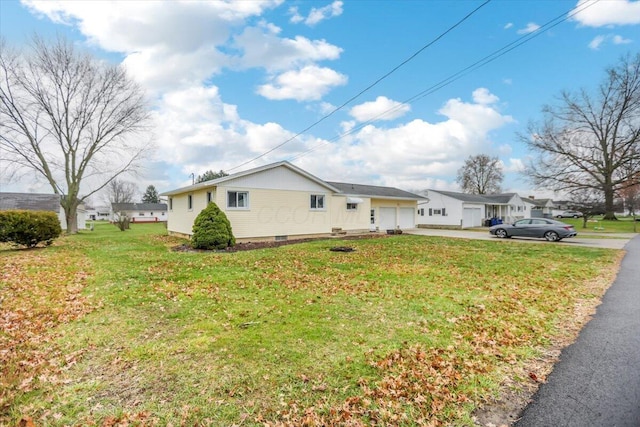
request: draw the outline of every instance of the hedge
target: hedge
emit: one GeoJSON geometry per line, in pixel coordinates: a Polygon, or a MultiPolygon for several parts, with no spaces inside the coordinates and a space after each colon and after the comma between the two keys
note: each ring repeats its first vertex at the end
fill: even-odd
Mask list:
{"type": "Polygon", "coordinates": [[[0,211],[0,242],[8,242],[29,247],[34,247],[41,243],[49,246],[55,238],[59,237],[62,231],[58,217],[54,212],[48,211],[9,210],[5,211],[0,211]]]}

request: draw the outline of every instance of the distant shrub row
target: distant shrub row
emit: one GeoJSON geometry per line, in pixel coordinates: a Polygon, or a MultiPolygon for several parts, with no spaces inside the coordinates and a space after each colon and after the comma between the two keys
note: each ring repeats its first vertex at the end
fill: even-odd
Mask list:
{"type": "Polygon", "coordinates": [[[0,211],[0,242],[8,242],[29,247],[34,247],[43,242],[47,246],[52,243],[55,238],[59,237],[62,231],[58,217],[54,212],[44,211],[9,210],[5,211],[0,211]]]}

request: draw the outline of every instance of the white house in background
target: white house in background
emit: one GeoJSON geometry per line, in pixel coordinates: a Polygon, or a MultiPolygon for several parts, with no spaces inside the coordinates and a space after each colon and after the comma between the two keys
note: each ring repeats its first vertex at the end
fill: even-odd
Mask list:
{"type": "Polygon", "coordinates": [[[134,223],[165,222],[168,220],[167,209],[167,205],[163,203],[112,203],[110,213],[110,221],[118,221],[121,215],[125,215],[134,223]]]}
{"type": "Polygon", "coordinates": [[[556,207],[552,199],[537,199],[530,197],[528,198],[521,198],[529,208],[532,218],[553,218],[556,207]]]}
{"type": "MultiPolygon", "coordinates": [[[[65,213],[60,203],[61,199],[61,195],[51,194],[23,193],[0,193],[0,210],[20,210],[49,211],[54,212],[57,216],[63,230],[67,230],[67,225],[65,213]]],[[[80,204],[77,209],[77,230],[86,229],[86,223],[85,219],[86,215],[84,204],[80,204]]]]}
{"type": "Polygon", "coordinates": [[[106,221],[110,220],[111,214],[111,206],[98,206],[96,207],[87,207],[86,210],[85,219],[88,221],[106,221]]]}
{"type": "Polygon", "coordinates": [[[530,207],[515,193],[481,195],[435,190],[428,190],[424,200],[419,201],[416,219],[417,226],[470,228],[486,225],[492,221],[500,220],[504,222],[512,222],[530,215],[530,207]]]}
{"type": "Polygon", "coordinates": [[[394,188],[325,181],[285,161],[259,167],[220,178],[165,192],[160,195],[168,198],[168,220],[167,227],[170,234],[191,237],[194,219],[211,202],[215,202],[228,218],[237,241],[280,240],[329,235],[333,233],[346,233],[394,230],[400,228],[413,228],[415,224],[415,212],[420,196],[394,188]]]}

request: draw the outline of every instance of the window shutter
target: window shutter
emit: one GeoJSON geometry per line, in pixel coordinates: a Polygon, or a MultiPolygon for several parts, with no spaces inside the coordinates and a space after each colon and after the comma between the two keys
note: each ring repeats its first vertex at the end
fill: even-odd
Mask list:
{"type": "Polygon", "coordinates": [[[429,216],[432,216],[432,208],[429,208],[429,216]]]}
{"type": "Polygon", "coordinates": [[[445,209],[444,207],[442,210],[442,216],[446,216],[445,209]]]}

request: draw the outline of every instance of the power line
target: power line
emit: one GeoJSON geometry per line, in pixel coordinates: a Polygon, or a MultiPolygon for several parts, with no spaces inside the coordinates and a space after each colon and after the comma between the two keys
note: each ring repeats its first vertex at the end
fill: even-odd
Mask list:
{"type": "Polygon", "coordinates": [[[425,45],[405,60],[355,95],[350,98],[345,102],[328,113],[307,127],[281,143],[257,156],[239,165],[229,169],[226,172],[232,171],[255,161],[274,151],[295,139],[319,124],[330,117],[335,113],[343,108],[385,79],[419,55],[422,52],[434,44],[463,23],[483,7],[488,4],[491,0],[487,0],[431,41],[425,45]]]}
{"type": "Polygon", "coordinates": [[[325,142],[320,143],[310,149],[291,158],[292,162],[301,158],[332,142],[335,142],[353,133],[374,122],[379,118],[397,110],[404,106],[423,98],[441,89],[458,80],[468,74],[490,63],[503,56],[525,43],[537,37],[560,24],[579,13],[598,3],[601,0],[594,0],[590,3],[584,3],[581,7],[567,11],[549,21],[536,30],[521,37],[486,56],[470,65],[400,103],[389,109],[352,128],[348,131],[334,137],[325,142]]]}

